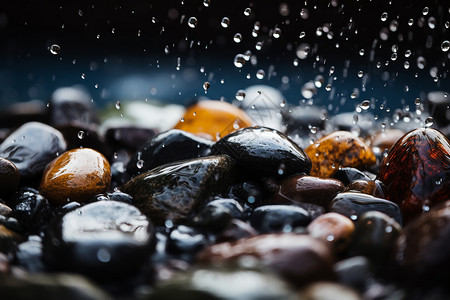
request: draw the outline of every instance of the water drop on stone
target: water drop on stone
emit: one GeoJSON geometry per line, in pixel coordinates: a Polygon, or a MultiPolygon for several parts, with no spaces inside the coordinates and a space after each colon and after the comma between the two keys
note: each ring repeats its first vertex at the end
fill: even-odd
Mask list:
{"type": "Polygon", "coordinates": [[[425,127],[429,128],[430,127],[433,125],[434,121],[432,117],[429,117],[425,119],[425,127]]]}
{"type": "Polygon", "coordinates": [[[84,138],[85,134],[85,132],[83,131],[79,131],[77,135],[80,140],[84,138]]]}
{"type": "Polygon", "coordinates": [[[258,79],[263,79],[265,75],[265,74],[264,70],[261,69],[257,71],[256,76],[258,79]]]}
{"type": "Polygon", "coordinates": [[[234,59],[234,65],[238,68],[242,68],[246,61],[243,54],[237,54],[234,59]]]}
{"type": "Polygon", "coordinates": [[[136,162],[136,166],[138,169],[142,169],[144,165],[144,161],[141,159],[136,162]]]}
{"type": "Polygon", "coordinates": [[[238,101],[242,101],[244,100],[246,95],[244,90],[238,90],[235,95],[235,97],[238,101]]]}
{"type": "Polygon", "coordinates": [[[188,21],[188,24],[190,28],[196,28],[198,24],[198,21],[196,17],[190,17],[188,21]]]}
{"type": "Polygon", "coordinates": [[[115,106],[115,107],[118,111],[121,107],[121,105],[120,101],[116,101],[115,106]]]}
{"type": "Polygon", "coordinates": [[[234,42],[239,43],[242,41],[242,35],[240,33],[236,33],[233,38],[234,42]]]}
{"type": "Polygon", "coordinates": [[[224,28],[228,28],[230,23],[230,21],[228,17],[223,17],[221,21],[221,26],[224,28]]]}
{"type": "Polygon", "coordinates": [[[203,89],[205,90],[205,94],[207,91],[210,87],[210,82],[207,81],[203,83],[203,89]]]}
{"type": "Polygon", "coordinates": [[[111,257],[111,255],[108,250],[104,248],[100,248],[97,252],[97,259],[101,262],[106,263],[110,261],[111,257]]]}
{"type": "Polygon", "coordinates": [[[360,105],[361,109],[365,110],[369,109],[370,105],[370,101],[368,100],[364,100],[360,105]]]}
{"type": "Polygon", "coordinates": [[[441,46],[441,50],[444,52],[445,52],[449,51],[450,47],[450,41],[448,40],[446,40],[442,42],[441,46]]]}
{"type": "Polygon", "coordinates": [[[54,44],[50,46],[49,51],[50,49],[51,54],[56,55],[60,53],[61,49],[59,45],[55,44],[54,44]]]}

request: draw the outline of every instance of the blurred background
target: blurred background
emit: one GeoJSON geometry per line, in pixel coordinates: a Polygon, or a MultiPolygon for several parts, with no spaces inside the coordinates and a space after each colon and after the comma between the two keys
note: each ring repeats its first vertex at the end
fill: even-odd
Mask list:
{"type": "Polygon", "coordinates": [[[36,99],[46,102],[57,87],[78,85],[88,92],[97,106],[111,105],[117,101],[151,99],[185,105],[201,97],[234,101],[239,91],[256,84],[268,85],[280,91],[287,103],[296,104],[308,102],[323,106],[331,113],[354,110],[363,100],[369,100],[374,111],[414,105],[417,98],[424,100],[431,91],[449,91],[450,4],[448,0],[410,1],[393,0],[361,1],[231,1],[207,0],[127,1],[113,0],[107,1],[17,0],[0,3],[0,106],[36,99]]]}

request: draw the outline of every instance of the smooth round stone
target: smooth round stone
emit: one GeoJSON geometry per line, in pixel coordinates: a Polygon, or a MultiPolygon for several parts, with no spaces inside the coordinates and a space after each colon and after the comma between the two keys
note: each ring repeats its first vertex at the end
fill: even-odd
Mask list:
{"type": "Polygon", "coordinates": [[[345,216],[341,214],[331,212],[322,215],[318,217],[314,220],[307,226],[307,230],[310,235],[315,238],[322,240],[330,246],[334,253],[338,254],[342,253],[347,249],[351,242],[355,230],[355,226],[352,220],[345,216]]]}
{"type": "Polygon", "coordinates": [[[345,188],[345,192],[359,192],[374,196],[380,198],[385,198],[384,185],[381,181],[377,180],[372,180],[368,181],[366,180],[361,179],[353,181],[345,188]]]}
{"type": "Polygon", "coordinates": [[[291,232],[295,231],[297,227],[305,227],[312,221],[308,211],[300,207],[288,205],[266,205],[255,208],[250,217],[250,225],[262,233],[287,232],[291,232]]]}
{"type": "Polygon", "coordinates": [[[53,223],[48,229],[44,237],[43,259],[46,265],[53,270],[83,273],[100,280],[118,279],[136,272],[147,260],[155,244],[155,232],[151,221],[135,207],[124,203],[113,201],[98,201],[73,210],[64,215],[59,221],[53,223]]]}
{"type": "Polygon", "coordinates": [[[227,102],[212,100],[203,100],[187,108],[186,112],[180,120],[175,126],[174,129],[178,129],[202,136],[211,140],[218,140],[222,137],[241,128],[252,126],[252,120],[244,111],[233,105],[227,102]]]}
{"type": "Polygon", "coordinates": [[[354,256],[349,258],[341,260],[334,265],[334,269],[337,275],[337,281],[342,284],[346,286],[351,287],[361,292],[365,290],[369,282],[374,281],[373,276],[371,269],[370,262],[366,257],[362,256],[354,256]]]}
{"type": "Polygon", "coordinates": [[[185,159],[191,159],[205,156],[210,153],[211,141],[182,130],[172,129],[161,133],[150,139],[140,147],[126,165],[126,171],[128,175],[132,177],[150,170],[161,165],[185,159]]]}
{"type": "Polygon", "coordinates": [[[207,229],[211,229],[215,231],[220,231],[224,229],[233,218],[242,219],[244,218],[244,210],[240,203],[236,200],[232,199],[217,199],[207,203],[191,221],[187,221],[193,226],[200,227],[207,229]]]}
{"type": "Polygon", "coordinates": [[[29,236],[28,240],[18,245],[17,250],[15,254],[15,262],[20,266],[30,272],[45,272],[45,267],[42,260],[42,240],[39,236],[33,235],[34,236],[29,236]]]}
{"type": "Polygon", "coordinates": [[[22,241],[22,237],[19,234],[3,225],[4,224],[0,224],[0,252],[3,253],[8,254],[12,251],[16,251],[15,250],[18,244],[22,241]]]}
{"type": "Polygon", "coordinates": [[[363,214],[370,211],[379,211],[393,218],[401,225],[403,224],[403,218],[398,205],[388,200],[357,192],[344,192],[337,195],[330,204],[329,211],[339,213],[355,221],[363,214]]]}
{"type": "Polygon", "coordinates": [[[219,242],[234,241],[243,238],[247,238],[252,237],[258,235],[257,231],[248,223],[238,219],[232,219],[225,228],[219,236],[218,236],[216,241],[219,242]]]}
{"type": "Polygon", "coordinates": [[[258,262],[270,269],[275,271],[290,282],[297,286],[304,285],[310,282],[321,280],[330,280],[334,278],[334,274],[332,268],[332,255],[325,243],[309,236],[289,233],[281,234],[266,234],[248,238],[243,238],[233,242],[225,242],[209,246],[196,257],[199,263],[218,265],[256,258],[258,262]]]}
{"type": "Polygon", "coordinates": [[[20,181],[20,175],[19,171],[15,165],[15,164],[8,160],[4,158],[0,157],[0,196],[6,196],[12,193],[16,190],[19,185],[20,181]]]}
{"type": "Polygon", "coordinates": [[[394,257],[395,244],[402,231],[401,227],[394,219],[379,211],[370,211],[361,215],[355,225],[355,232],[352,244],[349,250],[350,255],[355,256],[361,255],[368,257],[373,264],[375,271],[380,272],[387,270],[392,264],[394,257]]]}
{"type": "Polygon", "coordinates": [[[49,163],[60,154],[66,150],[66,143],[61,133],[57,130],[45,124],[37,122],[30,122],[23,125],[10,134],[0,145],[0,156],[12,162],[17,168],[20,174],[22,180],[34,179],[42,174],[47,164],[49,163]]]}
{"type": "Polygon", "coordinates": [[[284,177],[300,173],[309,174],[311,167],[311,162],[309,158],[301,148],[285,135],[278,131],[265,127],[256,126],[241,129],[226,136],[215,143],[212,148],[213,153],[227,154],[236,160],[237,164],[241,171],[249,176],[257,178],[270,177],[284,177]]]}
{"type": "Polygon", "coordinates": [[[300,175],[295,175],[283,180],[279,185],[278,192],[272,195],[270,202],[275,203],[292,203],[296,204],[301,203],[310,203],[322,206],[327,207],[333,198],[340,192],[344,192],[345,186],[339,180],[327,178],[321,178],[312,176],[300,175]]]}
{"type": "Polygon", "coordinates": [[[349,167],[342,167],[344,168],[340,168],[333,174],[332,178],[339,180],[346,186],[352,182],[356,180],[360,180],[360,179],[368,181],[372,179],[368,176],[368,175],[361,171],[355,168],[349,167]]]}
{"type": "Polygon", "coordinates": [[[12,210],[10,207],[5,204],[0,202],[0,215],[6,217],[7,217],[11,214],[12,210]]]}
{"type": "Polygon", "coordinates": [[[122,191],[129,194],[133,197],[133,203],[157,225],[164,225],[166,220],[173,222],[179,222],[187,219],[211,196],[217,195],[227,190],[235,176],[235,163],[228,155],[219,155],[188,160],[180,161],[158,167],[137,176],[123,186],[122,191]]]}
{"type": "Polygon", "coordinates": [[[103,193],[108,189],[111,179],[111,172],[109,162],[101,153],[89,148],[80,148],[65,152],[51,162],[47,167],[42,178],[39,190],[53,205],[62,205],[71,201],[82,202],[86,202],[95,195],[103,193]]]}
{"type": "Polygon", "coordinates": [[[304,150],[311,160],[312,164],[311,175],[319,177],[331,177],[340,167],[349,167],[360,168],[373,165],[376,161],[375,155],[365,142],[355,135],[350,132],[344,131],[336,131],[325,136],[319,139],[313,144],[304,150]]]}
{"type": "Polygon", "coordinates": [[[396,258],[401,270],[399,280],[409,286],[437,286],[441,284],[447,285],[450,280],[450,199],[446,202],[427,213],[420,216],[405,227],[403,232],[397,242],[397,253],[396,258]]]}
{"type": "Polygon", "coordinates": [[[265,197],[262,189],[260,185],[253,181],[245,181],[231,185],[227,193],[227,197],[233,198],[238,200],[242,203],[244,203],[251,207],[259,206],[265,204],[265,197]]]}
{"type": "Polygon", "coordinates": [[[181,225],[171,231],[168,237],[166,250],[171,253],[182,254],[191,254],[197,252],[206,246],[207,242],[206,236],[199,230],[194,228],[183,225],[181,225]]]}
{"type": "Polygon", "coordinates": [[[386,198],[394,202],[399,205],[406,223],[407,223],[419,215],[430,210],[434,205],[446,201],[450,192],[450,144],[447,138],[441,133],[435,129],[429,128],[418,128],[404,135],[391,149],[381,165],[379,171],[377,178],[385,184],[386,188],[386,198]]]}
{"type": "Polygon", "coordinates": [[[352,289],[346,286],[336,283],[330,282],[317,282],[309,285],[304,288],[300,291],[300,299],[317,300],[362,300],[363,298],[359,293],[352,289]]]}

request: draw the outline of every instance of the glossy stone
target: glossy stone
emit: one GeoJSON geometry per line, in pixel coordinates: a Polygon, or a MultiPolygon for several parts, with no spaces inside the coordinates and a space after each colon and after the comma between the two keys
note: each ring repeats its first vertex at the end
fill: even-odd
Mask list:
{"type": "Polygon", "coordinates": [[[312,162],[312,166],[311,175],[321,177],[331,177],[335,171],[342,167],[348,167],[363,168],[375,164],[376,158],[373,152],[366,144],[366,143],[357,136],[347,131],[336,131],[321,138],[304,150],[310,158],[312,162]]]}
{"type": "Polygon", "coordinates": [[[300,291],[299,299],[322,300],[363,300],[362,296],[354,290],[344,285],[332,282],[317,282],[309,285],[300,291]]]}
{"type": "Polygon", "coordinates": [[[231,198],[239,200],[241,203],[245,203],[251,207],[259,206],[265,204],[265,196],[261,187],[259,184],[253,181],[244,181],[231,185],[226,195],[231,198]]]}
{"type": "Polygon", "coordinates": [[[344,192],[337,195],[330,204],[329,211],[339,213],[355,221],[363,214],[370,211],[379,211],[391,217],[402,226],[403,222],[403,218],[398,205],[388,200],[357,192],[344,192]]]}
{"type": "Polygon", "coordinates": [[[250,217],[250,224],[261,233],[286,232],[295,231],[297,227],[305,227],[312,221],[308,211],[300,207],[289,205],[265,205],[257,208],[253,211],[250,217]]]}
{"type": "Polygon", "coordinates": [[[309,158],[302,149],[286,136],[280,132],[269,128],[256,126],[241,129],[222,138],[213,145],[213,153],[219,153],[229,155],[236,160],[238,166],[242,172],[256,178],[271,177],[284,177],[300,173],[309,174],[311,167],[311,162],[309,158]]]}
{"type": "Polygon", "coordinates": [[[220,198],[209,202],[200,210],[198,214],[188,222],[194,226],[201,227],[209,230],[211,229],[217,231],[223,230],[233,218],[242,219],[244,218],[244,209],[237,200],[231,199],[220,199],[220,198]]]}
{"type": "Polygon", "coordinates": [[[409,286],[439,286],[440,284],[447,285],[450,280],[450,252],[447,250],[450,249],[450,200],[447,201],[412,221],[408,223],[397,242],[397,253],[396,258],[400,269],[399,276],[399,280],[409,286]]]}
{"type": "Polygon", "coordinates": [[[42,241],[41,237],[34,235],[29,236],[28,240],[18,245],[17,250],[15,254],[15,263],[26,270],[30,272],[45,272],[45,268],[44,264],[42,260],[42,241]]]}
{"type": "Polygon", "coordinates": [[[17,245],[18,244],[22,241],[22,237],[16,232],[12,230],[1,224],[0,225],[0,252],[7,254],[8,254],[16,249],[17,245]]]}
{"type": "Polygon", "coordinates": [[[431,128],[418,128],[404,135],[391,149],[388,155],[381,165],[377,178],[385,184],[386,188],[386,198],[398,204],[406,222],[410,221],[422,213],[427,211],[436,204],[447,200],[450,192],[450,144],[446,137],[436,130],[431,128]]]}
{"type": "Polygon", "coordinates": [[[354,222],[347,217],[341,214],[330,212],[320,216],[314,220],[307,226],[307,230],[309,234],[313,237],[321,240],[330,245],[330,246],[334,253],[339,254],[344,252],[348,247],[352,240],[355,229],[354,222]]]}
{"type": "Polygon", "coordinates": [[[346,186],[350,183],[356,180],[360,180],[360,179],[368,181],[372,179],[368,176],[368,175],[361,171],[355,168],[349,167],[343,167],[334,172],[332,178],[339,180],[346,186]]]}
{"type": "Polygon", "coordinates": [[[0,216],[2,216],[6,217],[10,215],[12,211],[12,209],[8,206],[6,204],[0,203],[0,216]]]}
{"type": "Polygon", "coordinates": [[[333,179],[301,175],[295,175],[283,180],[279,185],[278,192],[273,194],[270,201],[273,203],[310,203],[322,206],[327,207],[333,198],[340,192],[344,191],[344,185],[339,180],[333,179]]]}
{"type": "Polygon", "coordinates": [[[371,260],[373,268],[377,272],[382,272],[388,270],[394,259],[394,254],[395,244],[402,231],[401,227],[394,219],[379,211],[370,211],[361,215],[355,225],[355,232],[351,247],[349,250],[351,256],[363,255],[371,260]]]}
{"type": "Polygon", "coordinates": [[[169,253],[186,254],[190,254],[195,253],[204,248],[207,243],[206,237],[200,230],[187,226],[181,225],[171,231],[168,237],[167,244],[167,248],[166,248],[169,253]]]}
{"type": "Polygon", "coordinates": [[[210,153],[211,141],[182,130],[174,129],[161,133],[150,139],[137,150],[126,166],[126,171],[129,176],[135,176],[150,170],[161,165],[185,159],[190,159],[204,156],[210,153]]]}
{"type": "Polygon", "coordinates": [[[252,126],[252,121],[248,115],[242,110],[227,102],[212,100],[204,100],[198,102],[192,106],[188,107],[184,115],[174,128],[193,133],[207,138],[213,140],[218,140],[222,137],[241,128],[252,126]]]}
{"type": "Polygon", "coordinates": [[[238,219],[233,219],[228,222],[228,225],[224,229],[220,235],[218,236],[216,241],[219,242],[234,241],[239,239],[244,238],[252,237],[258,235],[257,231],[250,225],[248,223],[238,219]]]}
{"type": "Polygon", "coordinates": [[[20,175],[19,171],[15,165],[10,161],[4,158],[0,157],[0,196],[6,196],[12,193],[16,190],[19,185],[20,181],[20,175]]]}
{"type": "Polygon", "coordinates": [[[61,133],[57,130],[47,125],[36,122],[30,122],[23,125],[10,134],[3,142],[0,146],[0,156],[12,162],[18,169],[22,180],[26,180],[33,179],[40,176],[49,162],[50,162],[60,154],[66,150],[66,143],[61,133]]]}
{"type": "Polygon", "coordinates": [[[51,162],[47,167],[42,178],[39,190],[53,205],[62,205],[70,201],[85,202],[97,194],[103,193],[108,189],[111,179],[111,172],[109,163],[102,154],[92,149],[86,148],[81,148],[68,151],[62,154],[51,162]]]}
{"type": "Polygon", "coordinates": [[[340,283],[353,288],[358,291],[365,291],[369,283],[374,281],[374,276],[371,270],[370,261],[364,256],[352,256],[352,257],[341,260],[334,265],[334,269],[337,275],[337,281],[340,283]]]}
{"type": "Polygon", "coordinates": [[[247,238],[243,238],[234,242],[226,242],[213,245],[208,247],[198,255],[198,263],[219,265],[234,262],[245,257],[254,257],[263,265],[279,273],[283,277],[295,285],[303,285],[316,280],[329,280],[334,278],[332,267],[332,256],[330,250],[323,242],[306,235],[301,235],[286,233],[282,234],[268,234],[247,238]]]}
{"type": "Polygon", "coordinates": [[[64,215],[61,219],[51,225],[44,236],[43,258],[46,265],[52,270],[76,272],[86,274],[102,281],[121,278],[136,272],[148,258],[148,254],[152,251],[155,242],[153,225],[149,219],[133,206],[124,203],[113,201],[98,201],[73,210],[64,215]]]}
{"type": "Polygon", "coordinates": [[[374,196],[380,198],[385,198],[384,185],[381,181],[377,180],[372,180],[368,181],[366,180],[361,179],[353,181],[345,188],[345,192],[359,192],[374,196]]]}
{"type": "Polygon", "coordinates": [[[167,220],[178,222],[187,218],[206,201],[209,196],[219,194],[227,189],[234,178],[234,173],[235,163],[228,155],[221,155],[176,162],[161,166],[137,176],[128,182],[121,190],[132,196],[134,204],[156,224],[161,225],[167,220]]]}
{"type": "Polygon", "coordinates": [[[111,147],[115,149],[119,149],[123,148],[129,151],[135,152],[136,151],[149,140],[155,136],[158,132],[154,129],[140,127],[134,126],[120,126],[115,127],[111,127],[106,130],[105,137],[106,141],[111,147]]]}

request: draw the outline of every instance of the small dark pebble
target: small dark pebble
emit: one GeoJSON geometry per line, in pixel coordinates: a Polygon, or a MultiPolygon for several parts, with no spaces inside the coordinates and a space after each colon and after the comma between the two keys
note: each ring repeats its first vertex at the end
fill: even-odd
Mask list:
{"type": "Polygon", "coordinates": [[[288,232],[293,232],[306,226],[312,221],[308,211],[300,207],[288,205],[267,205],[265,206],[260,206],[254,210],[250,217],[250,224],[261,233],[288,232]]]}

